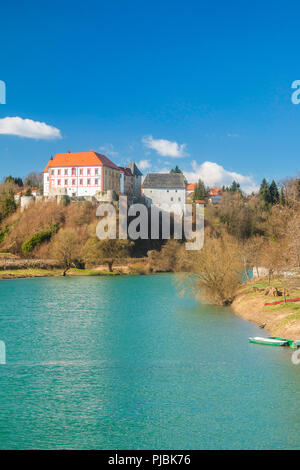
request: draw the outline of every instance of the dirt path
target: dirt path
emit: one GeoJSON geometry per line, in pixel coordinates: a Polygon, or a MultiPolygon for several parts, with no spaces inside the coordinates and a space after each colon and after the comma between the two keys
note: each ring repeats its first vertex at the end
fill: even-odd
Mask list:
{"type": "MultiPolygon", "coordinates": [[[[264,295],[264,291],[268,284],[264,279],[260,281],[256,280],[250,281],[241,288],[235,300],[232,305],[232,307],[236,314],[249,321],[253,321],[259,325],[266,323],[265,328],[274,336],[285,337],[289,339],[296,339],[300,340],[300,302],[290,303],[284,303],[274,306],[263,306],[267,302],[272,302],[284,299],[281,297],[271,297],[264,295]]],[[[289,288],[290,298],[300,297],[300,279],[295,279],[289,288]]],[[[280,280],[271,281],[271,285],[280,289],[282,284],[280,280]]]]}

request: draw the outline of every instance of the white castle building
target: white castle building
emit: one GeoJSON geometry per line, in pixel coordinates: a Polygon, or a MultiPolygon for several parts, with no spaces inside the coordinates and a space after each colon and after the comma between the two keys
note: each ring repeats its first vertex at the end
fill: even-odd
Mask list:
{"type": "Polygon", "coordinates": [[[173,211],[179,213],[184,213],[184,206],[186,202],[186,185],[183,173],[170,173],[166,174],[154,173],[148,173],[142,185],[142,190],[146,203],[149,207],[154,206],[161,210],[168,211],[173,211]]]}
{"type": "MultiPolygon", "coordinates": [[[[44,196],[59,195],[67,195],[72,197],[87,196],[93,196],[97,193],[112,190],[119,194],[121,193],[126,194],[125,187],[122,180],[124,171],[105,156],[92,150],[91,151],[74,153],[69,152],[56,154],[54,158],[50,159],[44,171],[44,196]]],[[[132,179],[132,184],[127,184],[135,193],[134,187],[139,195],[141,191],[141,176],[139,176],[139,188],[134,186],[137,179],[136,175],[132,173],[130,168],[126,168],[126,176],[132,179]]],[[[135,164],[132,164],[134,169],[136,168],[135,164]]]]}

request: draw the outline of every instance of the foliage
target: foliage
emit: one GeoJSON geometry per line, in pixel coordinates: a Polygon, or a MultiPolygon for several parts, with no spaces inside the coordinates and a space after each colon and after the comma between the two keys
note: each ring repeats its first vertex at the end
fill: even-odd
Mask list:
{"type": "Polygon", "coordinates": [[[33,188],[41,188],[43,184],[43,178],[42,173],[32,172],[31,172],[25,177],[24,181],[24,185],[33,188]]]}
{"type": "Polygon", "coordinates": [[[14,183],[12,184],[19,186],[17,187],[22,187],[23,185],[23,183],[22,178],[16,177],[14,177],[10,175],[6,177],[4,181],[6,183],[14,183]]]}
{"type": "Polygon", "coordinates": [[[50,240],[51,236],[58,231],[58,225],[54,224],[52,228],[49,230],[44,232],[36,233],[32,236],[25,242],[22,245],[22,250],[25,255],[33,251],[34,248],[40,245],[45,241],[46,241],[50,240]]]}
{"type": "Polygon", "coordinates": [[[177,166],[179,165],[176,165],[175,168],[170,170],[170,173],[182,173],[181,169],[177,166]]]}
{"type": "Polygon", "coordinates": [[[233,181],[231,185],[232,186],[227,187],[223,186],[222,190],[224,191],[233,193],[237,192],[241,192],[240,185],[238,182],[234,181],[233,181]]]}
{"type": "Polygon", "coordinates": [[[150,261],[150,267],[152,271],[157,272],[176,272],[180,270],[180,263],[182,252],[184,249],[183,245],[176,240],[170,238],[162,247],[160,252],[151,252],[150,261]]]}
{"type": "Polygon", "coordinates": [[[149,273],[149,265],[146,264],[142,262],[137,262],[139,263],[135,263],[130,266],[130,273],[140,275],[145,275],[149,273]]]}
{"type": "Polygon", "coordinates": [[[108,266],[110,272],[112,272],[112,268],[115,261],[118,259],[128,256],[133,245],[133,242],[126,240],[110,239],[100,240],[94,237],[89,239],[88,239],[86,243],[83,248],[82,253],[83,260],[87,263],[91,265],[96,265],[105,262],[108,266]]]}
{"type": "Polygon", "coordinates": [[[273,179],[270,185],[265,178],[262,181],[259,192],[259,195],[261,199],[266,205],[270,204],[273,205],[278,204],[280,200],[280,196],[276,182],[273,179]]]}
{"type": "Polygon", "coordinates": [[[206,189],[204,184],[202,180],[200,178],[199,180],[195,187],[193,195],[193,201],[198,200],[204,200],[206,196],[206,189]]]}
{"type": "Polygon", "coordinates": [[[65,276],[68,270],[72,267],[77,267],[81,266],[79,252],[80,254],[80,238],[77,232],[71,229],[63,229],[56,235],[54,243],[52,249],[52,253],[55,259],[62,265],[63,269],[63,276],[65,276]]]}
{"type": "Polygon", "coordinates": [[[10,185],[4,184],[3,183],[0,187],[0,222],[7,217],[16,211],[16,204],[14,198],[14,194],[13,190],[10,185]]]}
{"type": "Polygon", "coordinates": [[[222,305],[229,305],[234,299],[242,280],[243,264],[240,255],[239,246],[235,239],[227,234],[223,234],[223,236],[216,238],[206,233],[205,241],[203,249],[196,252],[186,252],[187,263],[190,273],[187,278],[195,287],[196,294],[201,296],[204,299],[215,304],[222,305]]]}

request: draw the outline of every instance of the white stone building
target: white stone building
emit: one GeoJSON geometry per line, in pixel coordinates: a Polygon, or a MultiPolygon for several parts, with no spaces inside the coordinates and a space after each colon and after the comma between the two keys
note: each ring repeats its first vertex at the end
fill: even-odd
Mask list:
{"type": "Polygon", "coordinates": [[[113,190],[118,194],[120,191],[120,168],[105,156],[92,150],[88,152],[68,153],[55,154],[54,158],[50,159],[44,171],[44,196],[66,195],[78,197],[81,196],[93,196],[98,192],[113,190]]]}
{"type": "Polygon", "coordinates": [[[164,211],[184,212],[184,205],[186,202],[186,183],[182,173],[171,173],[167,174],[153,173],[147,175],[142,186],[142,192],[149,207],[152,205],[164,211]]]}

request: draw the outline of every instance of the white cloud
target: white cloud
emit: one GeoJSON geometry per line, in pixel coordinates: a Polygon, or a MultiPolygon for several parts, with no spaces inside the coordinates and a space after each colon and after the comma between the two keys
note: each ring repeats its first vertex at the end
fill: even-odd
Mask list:
{"type": "Polygon", "coordinates": [[[111,144],[106,144],[100,147],[99,148],[100,151],[105,153],[109,156],[114,157],[118,156],[119,153],[116,151],[115,150],[113,145],[111,144]]]}
{"type": "Polygon", "coordinates": [[[234,180],[240,183],[242,190],[248,193],[259,190],[257,185],[251,176],[246,176],[235,172],[229,171],[225,169],[220,165],[216,163],[207,161],[199,165],[196,161],[192,161],[192,167],[193,171],[189,172],[184,172],[187,178],[189,183],[197,182],[200,178],[207,186],[214,187],[219,187],[231,185],[234,180]]]}
{"type": "Polygon", "coordinates": [[[155,167],[155,172],[160,173],[168,173],[170,172],[170,168],[164,167],[163,168],[155,167]]]}
{"type": "Polygon", "coordinates": [[[159,155],[164,156],[168,156],[174,158],[179,158],[184,157],[188,155],[185,151],[186,144],[179,144],[176,142],[172,142],[165,139],[155,139],[150,135],[143,137],[142,141],[146,147],[150,148],[156,151],[159,155]]]}
{"type": "Polygon", "coordinates": [[[137,164],[138,168],[142,169],[140,170],[145,170],[149,168],[151,168],[152,165],[151,164],[149,160],[140,160],[137,164]]]}
{"type": "Polygon", "coordinates": [[[19,117],[7,117],[0,119],[0,134],[5,135],[13,135],[21,137],[36,139],[44,139],[44,140],[62,138],[60,130],[43,122],[35,121],[28,119],[23,119],[19,117]]]}
{"type": "Polygon", "coordinates": [[[229,137],[231,137],[236,138],[234,137],[239,137],[239,134],[237,133],[228,133],[227,136],[229,137]]]}

